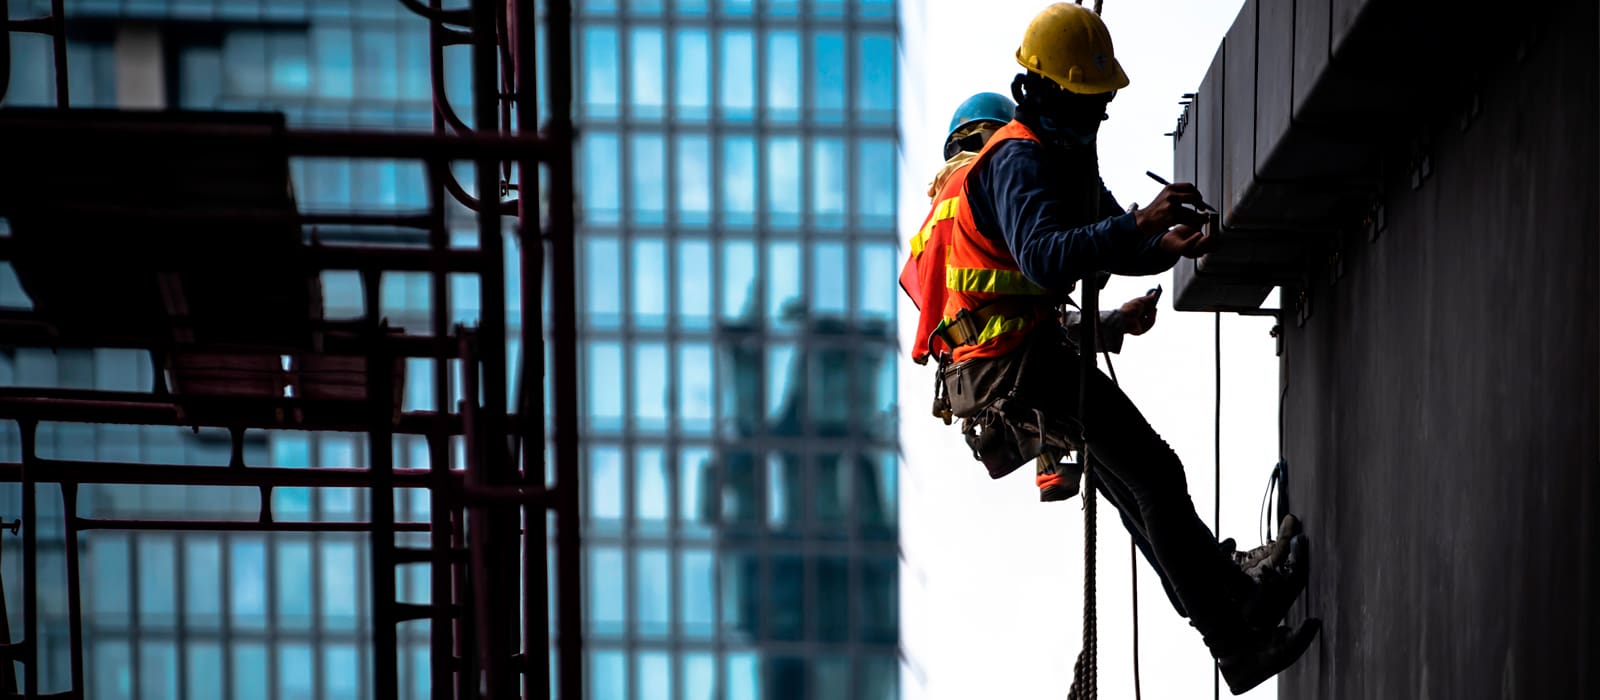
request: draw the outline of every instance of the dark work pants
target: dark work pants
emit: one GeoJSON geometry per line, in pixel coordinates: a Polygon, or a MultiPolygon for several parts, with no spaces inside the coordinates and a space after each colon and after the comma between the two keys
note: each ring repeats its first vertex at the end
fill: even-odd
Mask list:
{"type": "Polygon", "coordinates": [[[1087,417],[1079,417],[1080,358],[1060,333],[1040,330],[1032,342],[1045,344],[1034,349],[1034,361],[1027,370],[1030,399],[1052,418],[1067,423],[1073,431],[1082,425],[1098,489],[1119,510],[1131,532],[1143,535],[1143,552],[1192,623],[1208,641],[1225,639],[1244,628],[1237,601],[1247,595],[1250,581],[1216,545],[1217,540],[1198,515],[1190,498],[1182,463],[1170,446],[1156,433],[1130,399],[1097,368],[1089,376],[1087,417]]]}

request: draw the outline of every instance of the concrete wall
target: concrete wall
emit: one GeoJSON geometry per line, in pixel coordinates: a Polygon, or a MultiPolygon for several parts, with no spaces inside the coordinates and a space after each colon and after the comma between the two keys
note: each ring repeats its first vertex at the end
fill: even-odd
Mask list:
{"type": "Polygon", "coordinates": [[[1597,656],[1597,487],[1600,375],[1600,244],[1600,189],[1596,3],[1587,0],[1546,6],[1500,5],[1501,11],[1546,13],[1548,21],[1514,56],[1461,70],[1486,70],[1476,110],[1443,110],[1431,119],[1426,176],[1413,188],[1412,158],[1399,147],[1388,165],[1386,227],[1374,240],[1354,232],[1342,246],[1342,277],[1321,266],[1309,286],[1311,314],[1302,327],[1286,313],[1288,494],[1314,539],[1312,582],[1290,617],[1321,616],[1325,625],[1320,641],[1278,681],[1283,698],[1600,698],[1600,660],[1597,656]]]}

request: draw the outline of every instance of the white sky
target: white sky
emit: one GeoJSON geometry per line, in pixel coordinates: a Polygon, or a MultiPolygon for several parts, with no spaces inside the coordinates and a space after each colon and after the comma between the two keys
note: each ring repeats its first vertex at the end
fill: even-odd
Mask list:
{"type": "MultiPolygon", "coordinates": [[[[932,371],[902,357],[900,380],[904,453],[902,476],[902,637],[907,661],[902,686],[906,699],[1064,698],[1081,638],[1083,527],[1081,502],[1039,504],[1030,466],[993,482],[966,449],[956,426],[947,427],[929,415],[932,371]]],[[[1182,94],[1196,90],[1242,0],[1104,0],[1104,16],[1131,84],[1112,103],[1100,137],[1101,174],[1121,203],[1148,202],[1161,188],[1143,174],[1148,169],[1170,178],[1173,158],[1170,137],[1182,94]]],[[[909,0],[903,4],[901,231],[917,230],[927,211],[926,184],[941,163],[942,138],[955,105],[977,91],[1009,92],[1010,79],[1019,70],[1012,57],[1025,26],[1046,0],[990,0],[980,3],[909,0]]],[[[1155,328],[1113,356],[1123,388],[1184,461],[1195,508],[1209,525],[1213,510],[1213,315],[1172,311],[1172,274],[1113,279],[1101,299],[1109,309],[1159,283],[1167,289],[1155,328]]],[[[1276,454],[1277,362],[1268,318],[1223,316],[1222,534],[1248,547],[1259,543],[1259,501],[1276,454]]],[[[1196,631],[1174,613],[1147,563],[1139,561],[1142,685],[1145,698],[1210,697],[1213,665],[1196,631]]],[[[1108,698],[1132,698],[1129,541],[1114,510],[1101,499],[1098,580],[1101,695],[1108,698]]],[[[900,294],[901,346],[909,349],[916,309],[900,294]]],[[[1276,698],[1275,681],[1268,681],[1245,698],[1276,698]]]]}

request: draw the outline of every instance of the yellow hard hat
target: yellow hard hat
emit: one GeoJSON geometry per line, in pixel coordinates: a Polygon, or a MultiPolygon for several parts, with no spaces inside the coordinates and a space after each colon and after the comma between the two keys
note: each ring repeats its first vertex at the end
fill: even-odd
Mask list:
{"type": "Polygon", "coordinates": [[[1016,61],[1025,68],[1049,78],[1068,91],[1083,94],[1100,94],[1127,87],[1129,80],[1115,57],[1111,37],[1101,18],[1092,11],[1080,5],[1062,2],[1053,4],[1043,10],[1029,24],[1016,54],[1016,61]]]}

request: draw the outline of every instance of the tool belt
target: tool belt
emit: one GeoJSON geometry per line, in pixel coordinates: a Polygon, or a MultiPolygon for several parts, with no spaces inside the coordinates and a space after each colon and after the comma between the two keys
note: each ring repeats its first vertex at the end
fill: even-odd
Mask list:
{"type": "Polygon", "coordinates": [[[999,357],[973,359],[951,364],[946,356],[940,356],[934,411],[949,424],[952,418],[961,418],[961,429],[975,459],[984,464],[991,478],[1001,478],[1030,461],[1041,458],[1057,462],[1077,447],[1067,438],[1072,432],[1069,426],[1039,408],[1050,404],[1035,392],[1054,390],[1057,384],[1044,378],[1045,365],[1060,358],[1052,350],[1063,348],[1062,337],[1052,324],[1040,324],[1018,351],[999,357]]]}

